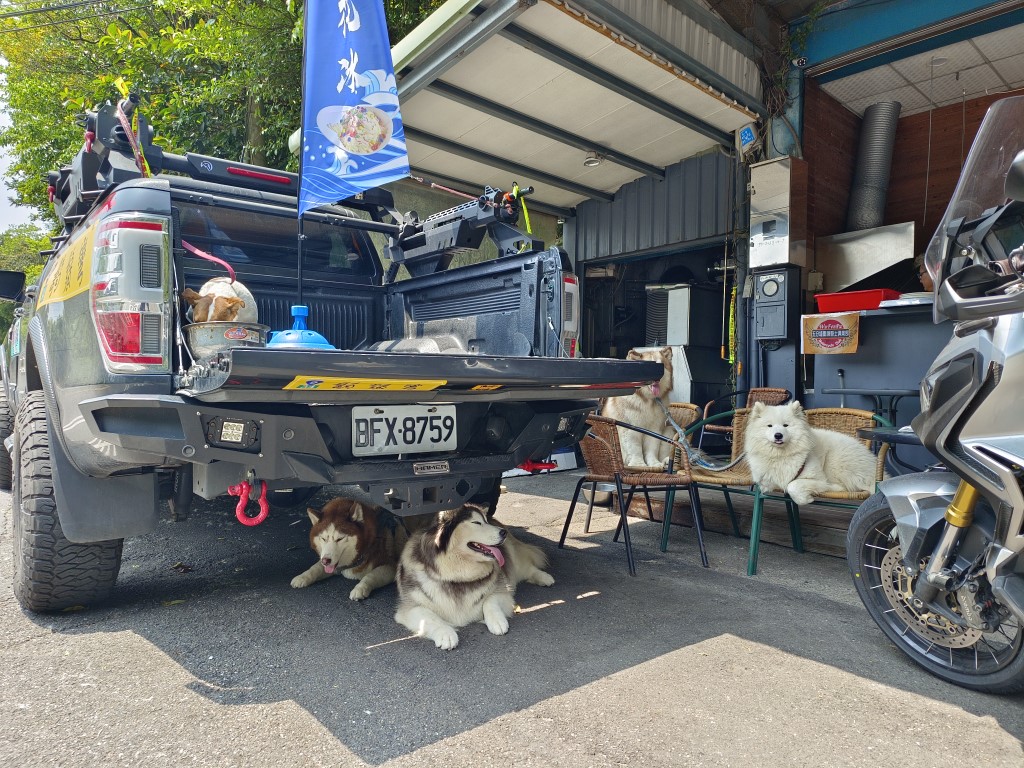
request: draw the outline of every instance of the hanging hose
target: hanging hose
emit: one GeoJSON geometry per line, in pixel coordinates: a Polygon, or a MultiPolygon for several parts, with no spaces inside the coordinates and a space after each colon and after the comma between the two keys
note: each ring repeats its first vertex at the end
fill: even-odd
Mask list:
{"type": "Polygon", "coordinates": [[[187,251],[203,259],[219,264],[225,268],[229,275],[231,284],[235,282],[236,278],[234,269],[226,262],[219,258],[197,248],[186,241],[182,240],[182,245],[187,251]]]}

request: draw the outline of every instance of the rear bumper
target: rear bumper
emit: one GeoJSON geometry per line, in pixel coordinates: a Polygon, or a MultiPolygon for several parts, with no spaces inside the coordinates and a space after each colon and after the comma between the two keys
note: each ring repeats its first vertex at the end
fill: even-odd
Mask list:
{"type": "Polygon", "coordinates": [[[355,458],[351,451],[351,406],[252,405],[230,408],[175,396],[113,395],[88,400],[79,406],[85,422],[95,438],[134,455],[152,455],[151,468],[196,464],[196,492],[207,499],[223,494],[228,486],[252,475],[268,482],[269,488],[333,484],[357,485],[380,503],[387,495],[407,499],[395,511],[434,505],[456,504],[473,495],[482,480],[490,479],[528,459],[546,457],[553,449],[575,444],[586,430],[585,417],[596,405],[591,400],[476,403],[459,404],[458,451],[389,457],[355,458]],[[245,425],[242,444],[230,444],[221,439],[224,420],[245,425]]]}

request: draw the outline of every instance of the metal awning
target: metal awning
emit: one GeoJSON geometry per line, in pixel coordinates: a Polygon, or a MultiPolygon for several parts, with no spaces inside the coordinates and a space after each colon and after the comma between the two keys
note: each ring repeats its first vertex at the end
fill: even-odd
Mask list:
{"type": "Polygon", "coordinates": [[[665,167],[716,146],[732,147],[736,130],[764,114],[756,64],[745,40],[707,29],[679,10],[677,0],[450,0],[392,50],[413,174],[478,190],[485,184],[508,189],[512,181],[536,187],[534,199],[543,207],[562,212],[587,199],[610,200],[622,185],[644,175],[663,179],[665,167]]]}

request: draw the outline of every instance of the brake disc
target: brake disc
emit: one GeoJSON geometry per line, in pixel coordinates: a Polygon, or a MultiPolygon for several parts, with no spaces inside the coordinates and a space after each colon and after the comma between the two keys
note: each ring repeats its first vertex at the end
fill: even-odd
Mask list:
{"type": "MultiPolygon", "coordinates": [[[[912,602],[914,583],[917,577],[907,575],[903,569],[900,547],[896,546],[890,549],[883,558],[881,564],[881,586],[889,602],[897,614],[909,628],[928,641],[940,646],[950,648],[970,648],[982,638],[982,631],[958,626],[943,616],[930,611],[915,609],[912,602]]],[[[959,605],[952,596],[947,596],[950,609],[956,613],[960,613],[959,605]]]]}

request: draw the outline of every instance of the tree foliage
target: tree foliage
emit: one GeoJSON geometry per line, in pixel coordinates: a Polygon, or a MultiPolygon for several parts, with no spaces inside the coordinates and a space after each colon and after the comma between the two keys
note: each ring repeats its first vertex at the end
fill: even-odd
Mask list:
{"type": "MultiPolygon", "coordinates": [[[[120,97],[115,84],[120,78],[143,97],[142,107],[164,148],[176,152],[191,151],[295,170],[296,162],[287,151],[287,137],[300,123],[302,3],[297,0],[150,0],[79,4],[66,0],[41,13],[0,18],[0,74],[0,104],[12,123],[0,131],[0,145],[13,162],[6,176],[16,204],[34,207],[42,220],[54,223],[47,199],[45,173],[69,162],[81,144],[82,133],[74,118],[86,109],[120,97]]],[[[444,0],[383,0],[392,44],[403,36],[444,0]]]]}
{"type": "MultiPolygon", "coordinates": [[[[26,275],[26,286],[37,281],[43,266],[43,260],[38,251],[49,247],[50,242],[46,234],[31,225],[18,225],[0,233],[0,268],[25,271],[26,275]]],[[[14,303],[0,300],[0,341],[4,337],[13,319],[14,303]]]]}

